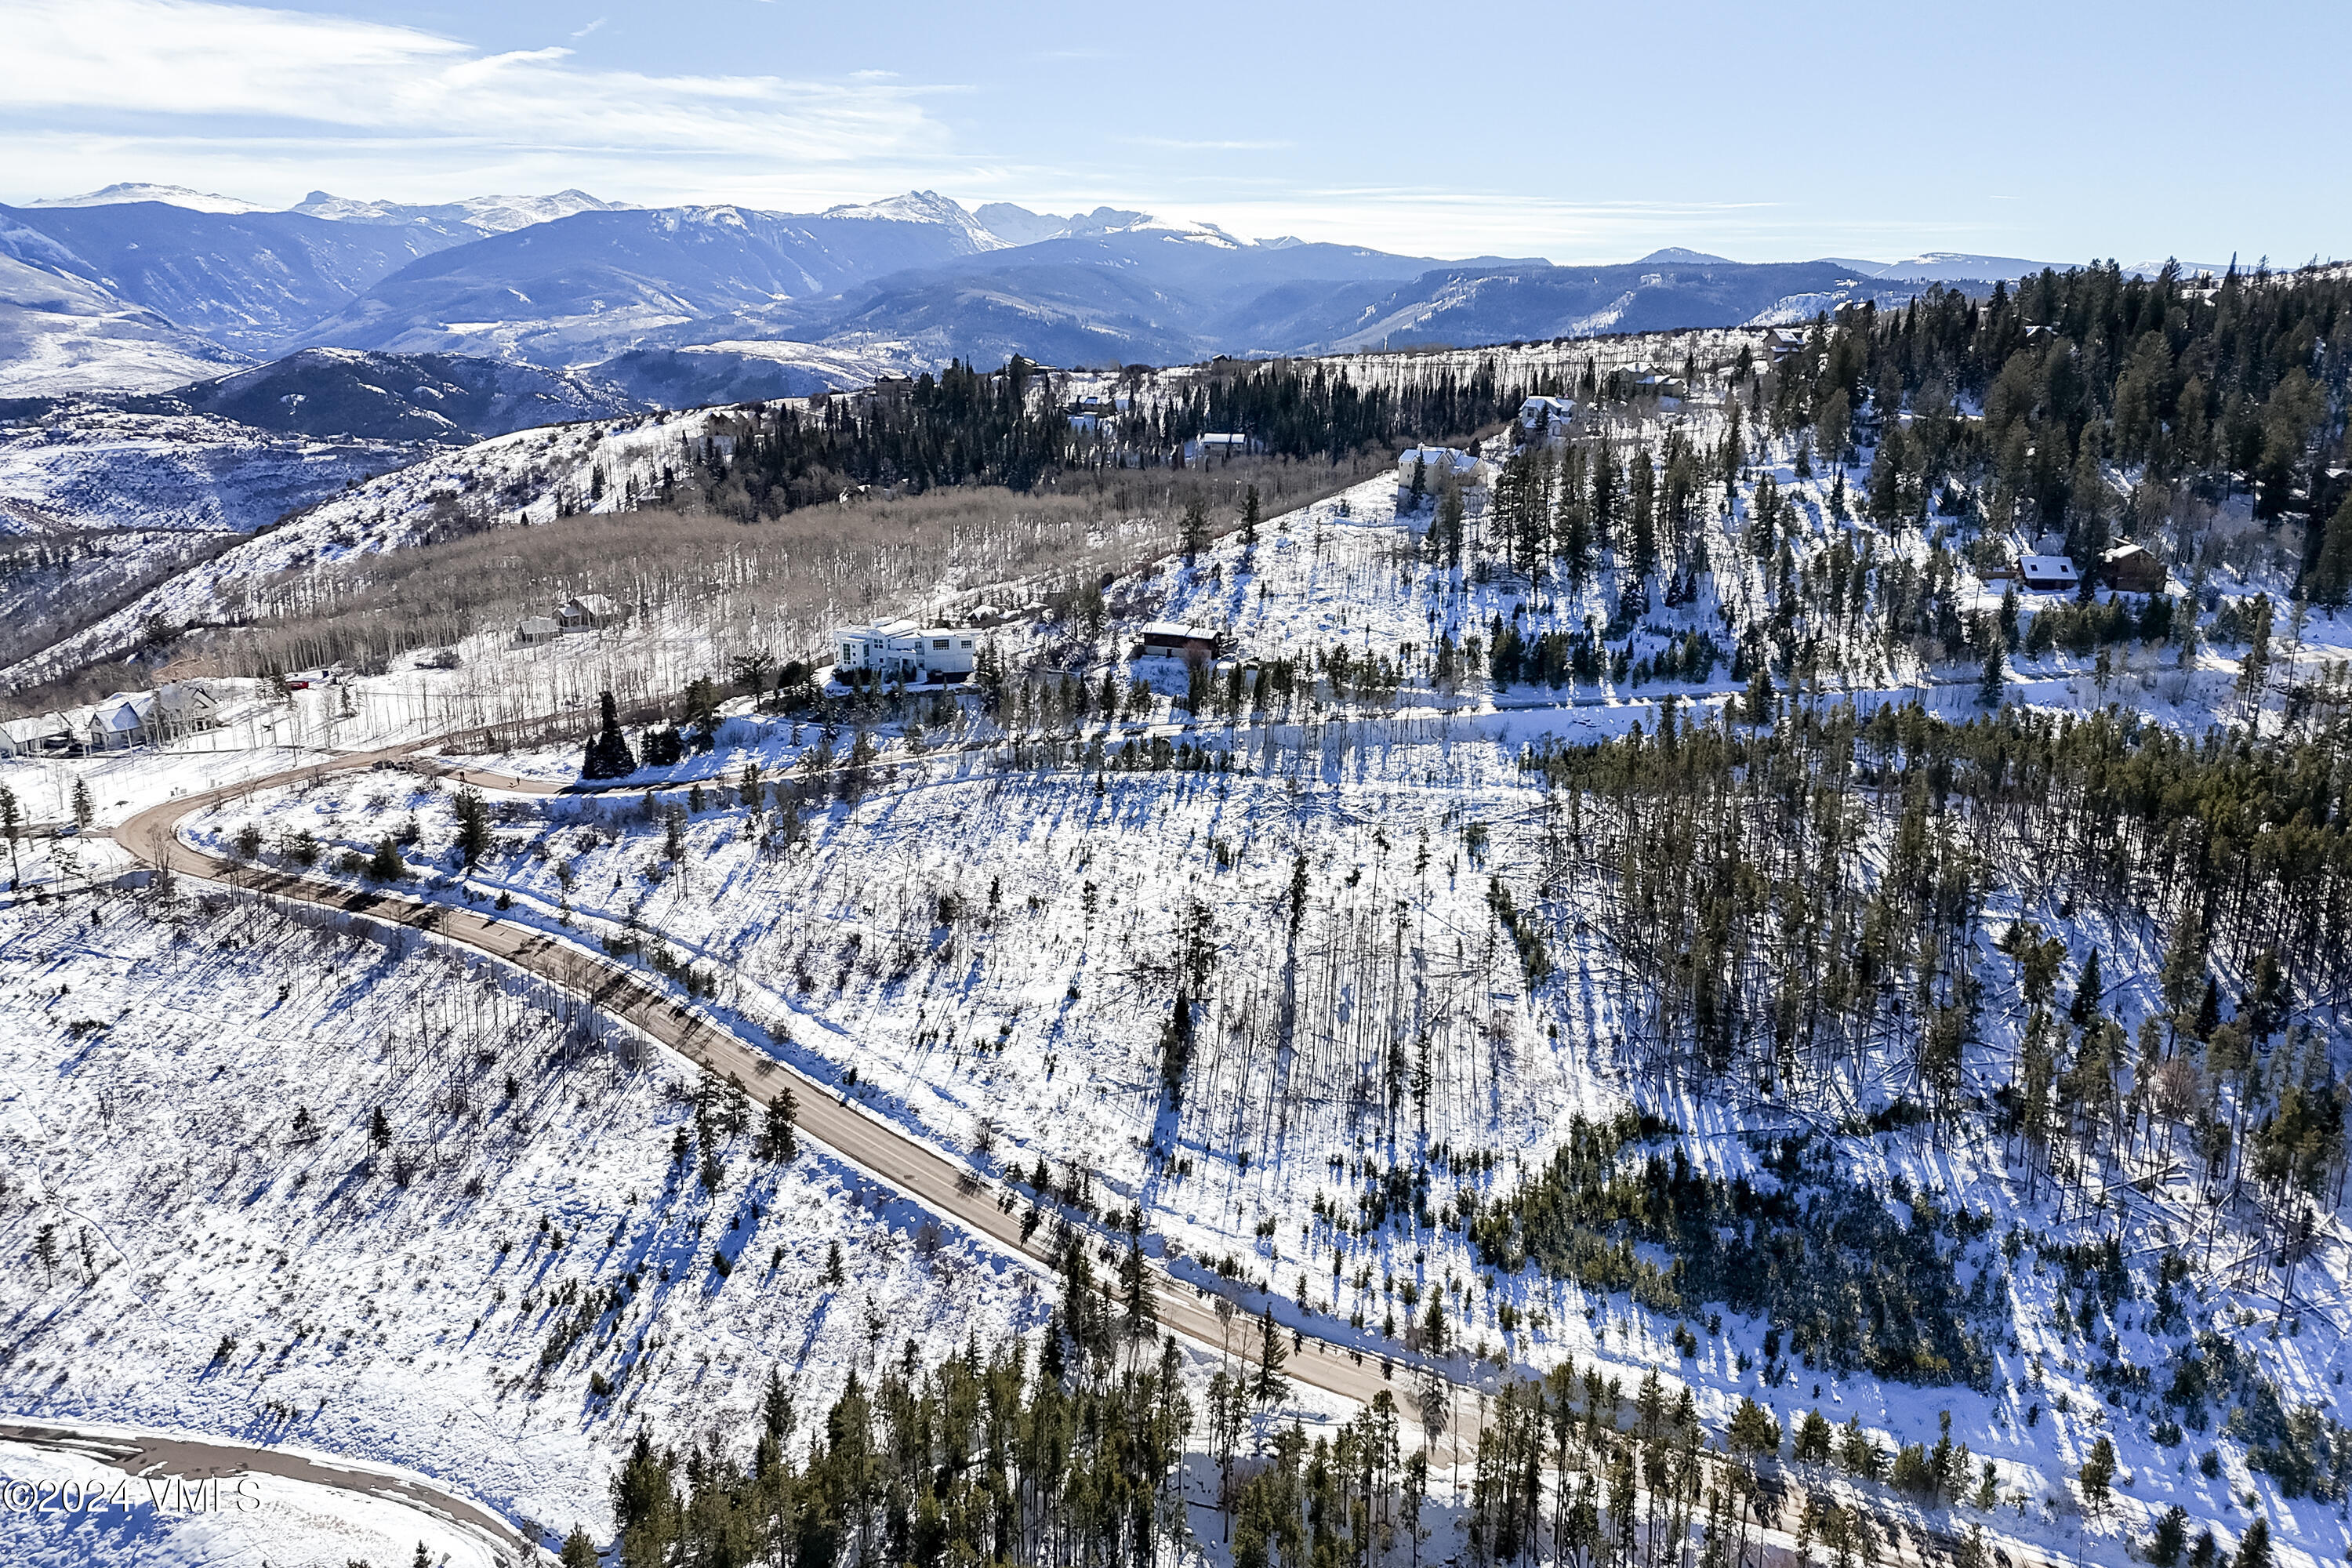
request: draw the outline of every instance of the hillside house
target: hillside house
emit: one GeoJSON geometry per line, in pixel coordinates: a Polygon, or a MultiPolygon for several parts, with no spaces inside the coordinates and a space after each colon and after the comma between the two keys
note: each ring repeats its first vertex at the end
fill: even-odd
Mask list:
{"type": "Polygon", "coordinates": [[[148,744],[156,737],[152,721],[154,699],[152,693],[116,693],[76,715],[81,747],[88,753],[120,752],[148,744]]]}
{"type": "Polygon", "coordinates": [[[157,738],[166,741],[221,728],[220,703],[216,693],[208,687],[194,681],[171,681],[159,686],[153,694],[151,723],[157,738]]]}
{"type": "Polygon", "coordinates": [[[1804,329],[1793,327],[1765,329],[1761,345],[1769,362],[1774,363],[1805,350],[1807,333],[1804,329]]]}
{"type": "Polygon", "coordinates": [[[1211,433],[1202,435],[1186,443],[1183,451],[1186,461],[1195,462],[1212,458],[1228,458],[1249,455],[1261,449],[1259,443],[1244,433],[1211,433]]]}
{"type": "Polygon", "coordinates": [[[588,595],[566,600],[556,616],[562,632],[568,634],[594,632],[620,625],[625,618],[623,612],[614,601],[604,595],[588,595]]]}
{"type": "Polygon", "coordinates": [[[550,642],[561,635],[562,628],[555,617],[548,616],[525,616],[518,623],[517,640],[526,646],[550,642]]]}
{"type": "Polygon", "coordinates": [[[971,675],[976,666],[981,634],[973,627],[922,627],[911,621],[896,620],[840,628],[835,635],[835,679],[845,681],[860,675],[909,684],[961,682],[971,675]]]}
{"type": "Polygon", "coordinates": [[[2019,559],[2020,585],[2031,592],[2063,592],[2075,590],[2080,580],[2072,559],[2063,555],[2049,554],[2027,554],[2019,559]]]}
{"type": "Polygon", "coordinates": [[[74,726],[65,714],[51,712],[37,717],[7,721],[0,726],[0,759],[27,759],[70,754],[77,747],[74,726]]]}
{"type": "Polygon", "coordinates": [[[1138,658],[1172,658],[1190,663],[1211,661],[1219,656],[1223,637],[1215,628],[1192,624],[1162,621],[1148,624],[1141,629],[1138,658]]]}
{"type": "Polygon", "coordinates": [[[2102,556],[2101,577],[2107,586],[2119,593],[2152,594],[2163,592],[2168,580],[2168,573],[2160,562],[2144,547],[2131,542],[2125,542],[2107,551],[2102,556]]]}
{"type": "Polygon", "coordinates": [[[1401,509],[1410,504],[1416,468],[1422,473],[1422,493],[1424,499],[1437,496],[1446,477],[1451,476],[1462,489],[1466,511],[1474,516],[1484,511],[1493,468],[1478,454],[1459,448],[1418,446],[1405,449],[1399,458],[1397,471],[1397,504],[1401,509]]]}
{"type": "Polygon", "coordinates": [[[1569,397],[1538,395],[1527,397],[1517,416],[1522,429],[1531,433],[1543,432],[1551,439],[1562,438],[1576,412],[1576,405],[1569,397]]]}

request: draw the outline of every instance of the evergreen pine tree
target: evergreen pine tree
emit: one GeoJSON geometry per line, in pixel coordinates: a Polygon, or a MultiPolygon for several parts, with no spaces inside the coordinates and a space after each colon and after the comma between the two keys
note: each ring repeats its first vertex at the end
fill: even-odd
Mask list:
{"type": "Polygon", "coordinates": [[[2348,494],[2326,525],[2324,538],[2309,578],[2310,599],[2326,609],[2332,618],[2334,611],[2343,607],[2352,588],[2352,494],[2348,494]]]}
{"type": "Polygon", "coordinates": [[[1979,689],[1979,701],[1985,709],[1997,710],[2001,705],[2005,691],[2005,658],[2002,645],[1997,636],[1987,639],[1986,648],[1979,689]]]}
{"type": "Polygon", "coordinates": [[[610,689],[600,693],[601,721],[598,732],[589,743],[582,772],[584,779],[606,779],[622,777],[635,771],[637,764],[619,725],[615,699],[610,689]]]}
{"type": "Polygon", "coordinates": [[[1120,1288],[1124,1316],[1124,1331],[1132,1345],[1139,1345],[1151,1340],[1157,1332],[1157,1299],[1150,1270],[1141,1247],[1139,1232],[1130,1230],[1129,1247],[1120,1265],[1120,1288]]]}
{"type": "Polygon", "coordinates": [[[2272,606],[2267,594],[2257,595],[2245,612],[2248,617],[2247,643],[2235,689],[2237,696],[2245,708],[2249,722],[2257,721],[2267,685],[2271,637],[2272,606]]]}
{"type": "Polygon", "coordinates": [[[789,1441],[795,1421],[794,1406],[778,1367],[772,1367],[762,1397],[762,1418],[764,1433],[780,1444],[789,1441]]]}
{"type": "Polygon", "coordinates": [[[11,858],[11,890],[16,887],[20,879],[19,855],[18,846],[23,829],[19,803],[13,791],[4,784],[0,784],[0,837],[5,837],[11,858]]]}
{"type": "Polygon", "coordinates": [[[2232,1568],[2271,1568],[2272,1557],[2269,1525],[2265,1516],[2257,1514],[2247,1527],[2241,1539],[2240,1547],[2233,1560],[2232,1568]]]}
{"type": "Polygon", "coordinates": [[[2112,1439],[2104,1434],[2097,1438],[2079,1471],[2079,1480],[2086,1509],[2095,1515],[2103,1512],[2108,1501],[2115,1471],[2116,1453],[2112,1439]]]}
{"type": "Polygon", "coordinates": [[[403,879],[407,874],[407,867],[394,838],[388,835],[380,839],[373,852],[365,864],[364,874],[369,879],[381,883],[403,879]]]}
{"type": "Polygon", "coordinates": [[[457,842],[464,866],[469,869],[475,867],[490,842],[488,812],[481,795],[470,786],[460,787],[455,801],[454,812],[458,830],[457,842]]]}
{"type": "Polygon", "coordinates": [[[1187,502],[1181,516],[1181,537],[1182,554],[1187,565],[1192,564],[1199,552],[1210,542],[1209,512],[1205,502],[1197,499],[1187,502]]]}
{"type": "Polygon", "coordinates": [[[1263,1310],[1260,1326],[1258,1364],[1251,1375],[1250,1394],[1253,1402],[1262,1408],[1272,1408],[1287,1399],[1290,1385],[1282,1370],[1286,1362],[1287,1351],[1281,1342],[1279,1331],[1272,1317],[1270,1305],[1263,1310]]]}
{"type": "Polygon", "coordinates": [[[789,1086],[784,1086],[768,1101],[764,1139],[769,1157],[776,1162],[790,1163],[797,1159],[796,1119],[797,1113],[796,1097],[789,1086]]]}

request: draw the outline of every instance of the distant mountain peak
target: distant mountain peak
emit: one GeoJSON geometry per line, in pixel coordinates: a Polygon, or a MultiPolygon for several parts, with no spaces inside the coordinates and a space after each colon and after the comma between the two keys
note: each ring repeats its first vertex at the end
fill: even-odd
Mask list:
{"type": "Polygon", "coordinates": [[[36,199],[23,205],[32,208],[73,208],[153,202],[201,212],[229,214],[257,213],[271,210],[258,204],[216,194],[203,193],[180,185],[123,182],[74,196],[36,199]]]}
{"type": "Polygon", "coordinates": [[[974,250],[1003,248],[1012,242],[999,236],[957,203],[930,190],[911,191],[871,204],[845,204],[825,210],[820,216],[834,219],[889,221],[940,225],[965,234],[974,250]]]}
{"type": "Polygon", "coordinates": [[[503,233],[587,211],[627,210],[631,204],[607,202],[574,188],[546,195],[481,195],[450,203],[421,205],[338,197],[325,191],[313,191],[289,211],[306,216],[336,221],[383,225],[432,223],[462,224],[489,234],[503,233]]]}
{"type": "Polygon", "coordinates": [[[1676,264],[1683,265],[1735,265],[1726,258],[1677,247],[1668,247],[1652,252],[1637,260],[1634,265],[1676,264]]]}

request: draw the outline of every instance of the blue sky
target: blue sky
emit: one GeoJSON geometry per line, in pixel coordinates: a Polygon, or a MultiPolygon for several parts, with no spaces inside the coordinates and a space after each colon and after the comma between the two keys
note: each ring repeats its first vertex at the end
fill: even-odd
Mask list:
{"type": "Polygon", "coordinates": [[[282,205],[310,191],[419,201],[572,187],[638,204],[727,201],[799,211],[915,188],[1058,212],[1106,204],[1217,222],[1245,235],[1350,240],[1427,256],[1539,255],[1564,261],[1623,259],[1673,243],[1750,260],[1960,250],[2050,259],[2352,256],[2352,174],[2341,110],[2352,28],[2345,0],[2257,0],[2227,7],[2044,2],[1968,6],[1508,4],[1469,9],[1389,5],[972,5],[906,1],[819,7],[787,3],[226,5],[202,0],[0,0],[0,201],[67,194],[124,179],[179,184],[282,205]]]}

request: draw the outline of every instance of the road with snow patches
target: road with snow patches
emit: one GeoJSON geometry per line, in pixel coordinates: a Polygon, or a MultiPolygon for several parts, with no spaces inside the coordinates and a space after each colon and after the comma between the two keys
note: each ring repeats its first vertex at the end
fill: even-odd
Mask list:
{"type": "MultiPolygon", "coordinates": [[[[464,909],[385,890],[356,889],[214,857],[179,840],[182,821],[225,800],[383,764],[411,767],[501,793],[551,795],[581,788],[418,758],[448,743],[446,738],[363,752],[171,800],[137,813],[111,830],[112,836],[133,858],[160,870],[420,931],[508,963],[549,981],[722,1077],[732,1076],[763,1103],[788,1087],[799,1100],[797,1128],[848,1163],[991,1245],[1050,1275],[1054,1269],[1054,1226],[1029,1223],[1014,1193],[884,1121],[755,1047],[649,977],[574,942],[464,909]]],[[[1285,1371],[1296,1381],[1364,1405],[1386,1390],[1410,1419],[1418,1415],[1417,1387],[1427,1374],[1413,1364],[1320,1338],[1309,1327],[1285,1371]]],[[[1201,1287],[1162,1276],[1158,1315],[1163,1327],[1221,1353],[1248,1333],[1248,1312],[1201,1287]]],[[[1881,1500],[1851,1496],[1845,1500],[1881,1514],[1896,1565],[1948,1563],[1958,1540],[1920,1518],[1886,1519],[1881,1500]]],[[[1463,1457],[1482,1419],[1488,1388],[1452,1382],[1444,1432],[1463,1457]]],[[[1987,1535],[1996,1563],[2014,1568],[2056,1568],[2060,1561],[2028,1542],[1987,1535]]],[[[270,1473],[284,1451],[215,1442],[206,1446],[270,1473]]],[[[452,1496],[446,1505],[478,1520],[480,1506],[452,1496]]],[[[1794,1538],[1767,1531],[1772,1544],[1793,1549],[1794,1538]]]]}

